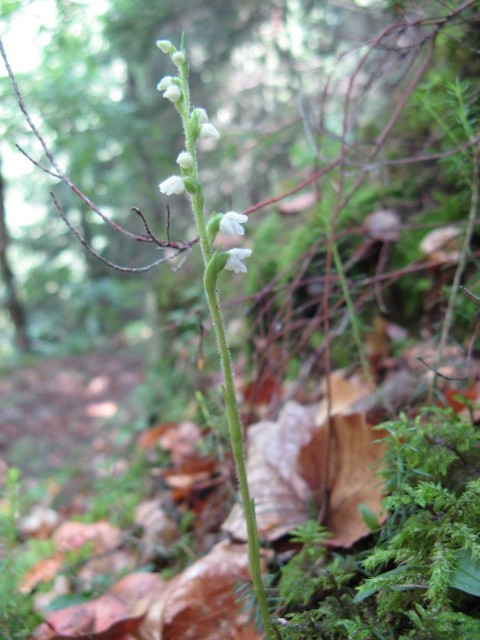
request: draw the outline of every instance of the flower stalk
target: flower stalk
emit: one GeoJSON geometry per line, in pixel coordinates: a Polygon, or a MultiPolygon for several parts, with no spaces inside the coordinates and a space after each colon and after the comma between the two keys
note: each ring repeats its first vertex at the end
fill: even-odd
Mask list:
{"type": "MultiPolygon", "coordinates": [[[[273,640],[275,636],[270,618],[261,570],[260,548],[256,523],[254,503],[250,496],[245,461],[245,448],[240,415],[235,390],[231,358],[216,283],[219,274],[224,268],[238,272],[247,272],[243,260],[251,255],[251,249],[233,249],[227,252],[213,249],[213,241],[219,230],[234,235],[243,235],[244,231],[242,225],[248,220],[247,216],[230,211],[225,214],[212,214],[207,226],[204,209],[204,195],[198,176],[198,165],[196,144],[197,138],[209,138],[215,140],[220,136],[217,130],[209,121],[206,111],[201,108],[191,109],[188,81],[188,63],[183,43],[179,52],[167,39],[157,43],[161,50],[170,55],[179,72],[177,78],[168,77],[157,85],[167,99],[172,99],[166,92],[172,85],[180,90],[180,95],[173,103],[181,117],[185,136],[185,149],[177,159],[185,189],[190,194],[192,211],[198,231],[204,266],[204,288],[214,328],[224,380],[223,392],[227,415],[228,429],[237,475],[240,495],[246,522],[248,538],[248,558],[253,587],[261,616],[267,640],[273,640]]],[[[160,184],[160,190],[168,195],[180,192],[176,175],[160,184]]]]}

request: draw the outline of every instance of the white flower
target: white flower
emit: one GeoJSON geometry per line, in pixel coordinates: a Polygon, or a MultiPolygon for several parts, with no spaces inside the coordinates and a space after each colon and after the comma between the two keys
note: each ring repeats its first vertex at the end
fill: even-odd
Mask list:
{"type": "Polygon", "coordinates": [[[168,54],[170,51],[172,47],[172,43],[168,40],[156,40],[156,45],[160,48],[163,53],[168,54]]]}
{"type": "Polygon", "coordinates": [[[174,64],[179,68],[181,67],[185,60],[185,54],[181,51],[176,51],[172,54],[171,58],[174,64]]]}
{"type": "Polygon", "coordinates": [[[235,273],[242,272],[244,273],[247,272],[247,267],[243,264],[242,260],[251,256],[253,250],[249,249],[236,248],[230,250],[226,252],[229,256],[226,264],[225,269],[234,271],[235,273]]]}
{"type": "Polygon", "coordinates": [[[206,122],[201,125],[199,134],[199,138],[204,139],[210,139],[217,140],[220,135],[217,129],[210,123],[206,122]]]}
{"type": "Polygon", "coordinates": [[[171,176],[159,184],[160,191],[168,196],[175,194],[180,194],[184,192],[185,186],[183,180],[181,176],[171,176]]]}
{"type": "Polygon", "coordinates": [[[194,111],[197,117],[198,123],[201,125],[208,122],[208,118],[207,111],[203,108],[196,108],[194,111]]]}
{"type": "Polygon", "coordinates": [[[193,166],[194,160],[192,155],[187,151],[182,151],[178,156],[176,161],[179,166],[184,169],[189,169],[193,166]]]}
{"type": "Polygon", "coordinates": [[[180,91],[179,87],[174,84],[171,84],[166,90],[163,94],[163,97],[169,100],[174,103],[175,102],[176,102],[180,99],[181,95],[181,91],[180,91]]]}
{"type": "Polygon", "coordinates": [[[160,91],[164,91],[169,88],[173,84],[172,79],[173,81],[172,76],[164,76],[157,85],[157,90],[160,91]]]}
{"type": "Polygon", "coordinates": [[[233,211],[229,211],[223,215],[220,221],[219,226],[221,232],[231,235],[244,235],[245,231],[241,224],[245,224],[248,220],[248,216],[243,214],[238,213],[233,211]]]}

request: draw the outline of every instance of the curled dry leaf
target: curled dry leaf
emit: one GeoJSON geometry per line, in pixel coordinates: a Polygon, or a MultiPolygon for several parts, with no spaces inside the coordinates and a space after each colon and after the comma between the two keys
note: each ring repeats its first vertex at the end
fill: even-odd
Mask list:
{"type": "Polygon", "coordinates": [[[181,466],[184,462],[197,453],[197,446],[201,439],[201,430],[197,425],[191,422],[186,421],[181,423],[168,422],[154,427],[143,433],[138,442],[138,446],[143,449],[148,449],[158,444],[163,449],[169,452],[174,466],[181,466]]]}
{"type": "MultiPolygon", "coordinates": [[[[369,532],[358,511],[358,505],[362,503],[370,507],[376,514],[380,514],[381,482],[370,465],[383,457],[383,447],[372,443],[381,436],[368,425],[363,414],[346,415],[351,404],[367,393],[368,389],[339,378],[332,380],[332,397],[331,410],[334,417],[328,421],[326,406],[307,408],[292,402],[286,404],[277,422],[261,422],[249,428],[247,470],[251,492],[255,503],[259,535],[272,541],[286,534],[294,527],[310,518],[310,503],[314,500],[320,513],[327,515],[325,523],[333,532],[332,544],[348,546],[369,532]]],[[[241,508],[236,504],[222,527],[236,539],[246,541],[246,526],[241,508]]]]}
{"type": "Polygon", "coordinates": [[[107,522],[101,521],[94,523],[85,523],[68,521],[62,524],[53,534],[53,540],[58,551],[68,551],[77,549],[87,543],[91,543],[93,547],[93,552],[97,554],[115,549],[120,545],[121,539],[121,530],[107,522]]]}
{"type": "Polygon", "coordinates": [[[64,558],[64,553],[57,553],[55,556],[41,560],[29,570],[25,574],[19,586],[19,589],[22,593],[27,594],[31,592],[35,587],[42,583],[46,583],[55,578],[63,564],[64,558]]]}
{"type": "Polygon", "coordinates": [[[380,517],[383,488],[381,479],[377,474],[385,452],[385,446],[379,440],[387,434],[374,430],[366,421],[364,414],[354,413],[350,415],[335,415],[312,434],[312,440],[299,452],[298,467],[301,475],[307,482],[318,507],[325,510],[325,524],[331,535],[327,542],[331,546],[349,547],[362,537],[369,534],[370,530],[363,520],[358,507],[363,504],[370,508],[376,515],[380,517]],[[328,495],[328,504],[324,502],[328,495]]]}
{"type": "Polygon", "coordinates": [[[319,194],[314,190],[308,190],[310,191],[305,191],[285,201],[278,203],[276,206],[278,212],[283,215],[294,215],[311,209],[319,201],[319,194]]]}
{"type": "MultiPolygon", "coordinates": [[[[290,401],[285,407],[281,414],[278,422],[261,422],[250,427],[248,431],[248,443],[247,472],[251,493],[255,503],[257,522],[260,538],[265,537],[269,540],[274,540],[288,533],[292,528],[308,519],[308,503],[311,493],[307,483],[298,472],[296,462],[301,448],[309,442],[316,427],[313,411],[290,401]]],[[[235,538],[244,542],[247,538],[246,525],[241,507],[237,503],[221,528],[235,538]]]]}
{"type": "Polygon", "coordinates": [[[460,251],[462,239],[462,230],[457,226],[451,225],[436,229],[428,233],[423,239],[420,246],[423,253],[427,255],[430,261],[449,261],[457,259],[460,251]]]}
{"type": "Polygon", "coordinates": [[[122,640],[137,629],[145,617],[148,606],[163,592],[166,583],[155,574],[141,573],[134,573],[126,576],[119,581],[105,594],[96,599],[86,603],[69,607],[49,613],[42,624],[38,627],[33,636],[33,640],[122,640]]]}
{"type": "Polygon", "coordinates": [[[166,590],[149,610],[138,631],[133,634],[136,640],[226,640],[259,640],[262,636],[256,632],[251,624],[247,624],[247,619],[235,597],[235,585],[249,579],[247,549],[245,545],[234,545],[226,541],[216,545],[209,554],[200,559],[171,581],[166,590]]]}
{"type": "Polygon", "coordinates": [[[60,518],[58,514],[55,510],[38,505],[36,505],[28,515],[20,519],[19,526],[21,535],[26,538],[30,537],[34,537],[42,539],[48,539],[60,522],[60,518]]]}
{"type": "Polygon", "coordinates": [[[377,210],[368,215],[365,220],[365,229],[370,236],[376,240],[387,242],[393,242],[399,239],[401,230],[401,221],[399,215],[393,209],[387,209],[383,210],[377,210]]]}
{"type": "Polygon", "coordinates": [[[164,547],[176,540],[180,535],[177,525],[162,508],[158,499],[150,499],[142,502],[136,507],[135,514],[134,523],[143,529],[142,538],[143,548],[141,556],[141,562],[145,563],[150,561],[156,557],[158,547],[164,547]]]}

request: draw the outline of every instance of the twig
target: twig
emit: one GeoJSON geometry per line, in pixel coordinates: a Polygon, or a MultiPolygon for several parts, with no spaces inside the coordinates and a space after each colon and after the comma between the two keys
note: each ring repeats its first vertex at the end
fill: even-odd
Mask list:
{"type": "Polygon", "coordinates": [[[179,254],[189,248],[187,244],[186,248],[178,249],[178,253],[174,255],[164,257],[142,267],[125,267],[112,262],[106,259],[99,254],[89,245],[85,239],[71,223],[66,216],[60,204],[53,193],[50,193],[57,211],[67,226],[75,237],[90,254],[104,264],[113,269],[121,272],[130,273],[139,273],[146,272],[161,264],[171,260],[179,254]]]}
{"type": "MultiPolygon", "coordinates": [[[[142,212],[136,207],[132,208],[142,220],[147,233],[139,234],[131,232],[105,214],[83,193],[60,167],[53,153],[50,149],[40,131],[33,121],[28,110],[5,51],[2,41],[0,37],[0,53],[2,57],[19,106],[31,130],[41,146],[49,162],[55,171],[50,170],[34,159],[18,145],[16,145],[20,152],[24,155],[37,167],[47,174],[59,180],[68,186],[75,195],[80,199],[107,224],[127,238],[140,242],[154,243],[161,248],[171,248],[181,252],[191,249],[198,239],[188,242],[180,242],[164,241],[156,237],[151,230],[142,212]]],[[[143,267],[131,268],[119,266],[104,259],[92,248],[67,219],[60,205],[52,194],[55,205],[62,218],[75,236],[87,250],[92,255],[107,265],[117,270],[133,273],[147,271],[164,262],[171,259],[172,257],[163,258],[143,267]]]]}
{"type": "MultiPolygon", "coordinates": [[[[470,207],[467,226],[462,249],[459,256],[457,268],[455,272],[451,288],[441,334],[438,350],[437,363],[441,361],[453,320],[453,316],[456,299],[467,258],[475,225],[479,201],[480,157],[480,145],[473,152],[472,164],[473,163],[471,184],[472,182],[470,207]]],[[[435,383],[435,378],[432,382],[431,392],[435,383]]]]}

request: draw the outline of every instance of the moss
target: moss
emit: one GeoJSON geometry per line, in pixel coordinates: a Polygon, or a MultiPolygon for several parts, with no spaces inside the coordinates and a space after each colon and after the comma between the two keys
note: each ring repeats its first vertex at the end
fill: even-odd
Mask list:
{"type": "Polygon", "coordinates": [[[282,638],[292,640],[324,638],[330,640],[370,639],[435,640],[474,639],[480,637],[480,613],[477,586],[480,590],[480,573],[477,569],[480,556],[480,508],[480,431],[476,425],[459,417],[449,410],[435,408],[424,411],[415,420],[405,416],[381,426],[389,432],[386,439],[388,446],[383,473],[388,494],[383,501],[388,517],[378,532],[371,536],[367,547],[342,554],[329,554],[322,539],[304,536],[303,549],[281,570],[280,593],[287,604],[283,614],[288,623],[281,629],[282,638]],[[466,555],[468,569],[467,582],[455,579],[462,567],[460,559],[466,555]]]}

